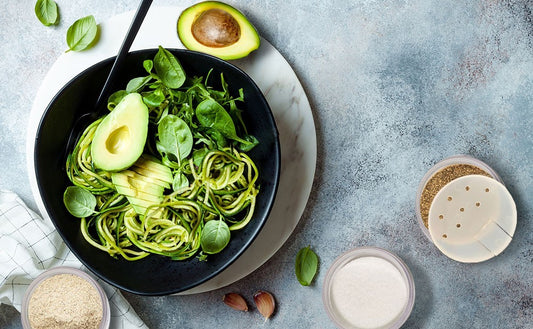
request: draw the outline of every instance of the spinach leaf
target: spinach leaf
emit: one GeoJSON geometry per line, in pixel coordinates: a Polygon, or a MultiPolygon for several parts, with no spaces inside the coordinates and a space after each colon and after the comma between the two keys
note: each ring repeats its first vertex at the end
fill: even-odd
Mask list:
{"type": "Polygon", "coordinates": [[[152,78],[151,76],[146,76],[144,77],[138,77],[130,80],[127,85],[126,88],[126,92],[131,93],[136,92],[143,88],[152,78]]]}
{"type": "Polygon", "coordinates": [[[318,256],[308,247],[303,248],[298,252],[295,263],[295,270],[296,276],[301,285],[306,286],[310,285],[313,279],[316,274],[318,266],[318,256]]]}
{"type": "Polygon", "coordinates": [[[215,254],[220,252],[226,247],[230,240],[231,234],[228,225],[224,221],[220,220],[209,220],[204,226],[201,236],[200,242],[203,252],[207,254],[215,254]]]}
{"type": "Polygon", "coordinates": [[[197,149],[193,151],[193,164],[199,168],[203,165],[202,164],[203,160],[209,151],[209,149],[205,147],[200,148],[202,149],[197,149]]]}
{"type": "Polygon", "coordinates": [[[156,89],[152,92],[147,93],[143,98],[144,103],[148,105],[153,107],[157,107],[161,105],[165,100],[165,96],[163,92],[159,87],[158,89],[156,89]]]}
{"type": "Polygon", "coordinates": [[[186,175],[182,173],[176,173],[174,176],[173,180],[172,185],[173,190],[176,191],[182,188],[189,186],[189,181],[186,175]]]}
{"type": "Polygon", "coordinates": [[[176,89],[182,86],[186,79],[185,73],[181,65],[174,55],[167,50],[159,46],[159,49],[157,53],[154,58],[154,62],[153,62],[155,70],[159,78],[160,78],[164,85],[170,88],[176,89]]]}
{"type": "Polygon", "coordinates": [[[153,61],[149,59],[143,61],[143,66],[147,72],[147,73],[151,74],[151,72],[153,68],[153,61]]]}
{"type": "Polygon", "coordinates": [[[90,15],[79,19],[76,21],[68,28],[66,40],[69,47],[69,51],[81,51],[89,47],[93,42],[96,38],[98,29],[94,16],[90,15]]]}
{"type": "Polygon", "coordinates": [[[46,26],[55,25],[57,24],[59,20],[58,8],[56,2],[52,0],[38,0],[35,5],[35,13],[37,17],[42,24],[46,26]]]}
{"type": "Polygon", "coordinates": [[[193,146],[193,137],[190,129],[186,123],[177,116],[169,114],[162,118],[158,126],[158,134],[159,140],[156,146],[160,152],[173,155],[179,163],[189,155],[193,146]]]}
{"type": "Polygon", "coordinates": [[[74,216],[80,218],[87,217],[94,214],[97,203],[96,197],[90,192],[78,186],[69,186],[65,191],[63,197],[63,201],[68,211],[74,216]]]}
{"type": "Polygon", "coordinates": [[[210,128],[219,132],[225,137],[246,144],[250,142],[241,139],[237,136],[235,126],[231,117],[226,111],[222,105],[212,99],[208,98],[198,104],[196,108],[196,116],[200,124],[206,128],[210,128]]]}
{"type": "Polygon", "coordinates": [[[228,142],[224,135],[217,130],[212,129],[208,131],[208,134],[210,138],[215,144],[217,148],[222,149],[228,145],[228,142]]]}
{"type": "Polygon", "coordinates": [[[107,106],[110,111],[112,111],[115,107],[128,93],[126,90],[118,90],[109,96],[108,100],[108,104],[107,106]]]}
{"type": "Polygon", "coordinates": [[[255,146],[259,144],[259,141],[255,136],[251,135],[246,135],[242,138],[245,140],[249,142],[248,144],[242,143],[239,144],[239,149],[244,152],[247,152],[254,148],[255,146]]]}

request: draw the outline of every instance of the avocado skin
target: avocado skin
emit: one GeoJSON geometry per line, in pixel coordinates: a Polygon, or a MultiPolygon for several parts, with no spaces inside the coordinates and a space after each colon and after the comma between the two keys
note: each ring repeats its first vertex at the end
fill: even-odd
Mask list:
{"type": "Polygon", "coordinates": [[[196,4],[184,10],[178,19],[177,28],[179,38],[182,43],[187,49],[206,53],[220,58],[226,60],[230,60],[242,58],[247,56],[253,51],[259,48],[260,44],[260,37],[255,28],[246,17],[239,11],[230,5],[216,1],[204,1],[196,4]],[[203,12],[214,9],[221,10],[231,15],[239,25],[240,29],[240,39],[233,44],[227,46],[215,47],[206,46],[198,41],[193,34],[193,25],[203,12]]]}

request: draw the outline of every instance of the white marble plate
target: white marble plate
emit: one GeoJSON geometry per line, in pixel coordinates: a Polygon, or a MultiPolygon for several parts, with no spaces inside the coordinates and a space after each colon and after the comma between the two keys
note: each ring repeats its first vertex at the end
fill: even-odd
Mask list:
{"type": "MultiPolygon", "coordinates": [[[[246,58],[232,62],[246,72],[253,78],[264,94],[272,110],[279,131],[282,160],[281,174],[278,192],[272,211],[261,233],[243,255],[219,275],[200,285],[181,294],[200,293],[220,288],[233,283],[251,273],[274,255],[290,236],[299,221],[307,202],[313,181],[316,163],[316,133],[310,105],[301,84],[290,66],[283,57],[270,43],[262,39],[261,47],[246,58]]],[[[134,11],[118,15],[100,24],[101,36],[95,47],[79,53],[71,52],[62,54],[47,73],[35,98],[29,122],[27,140],[27,166],[33,195],[43,217],[49,219],[37,187],[34,164],[34,143],[38,124],[43,113],[50,101],[60,88],[81,71],[102,60],[116,55],[132,19],[134,11]]],[[[184,48],[177,37],[176,26],[178,17],[184,7],[151,7],[131,49],[155,48],[160,45],[170,48],[184,48]]]]}

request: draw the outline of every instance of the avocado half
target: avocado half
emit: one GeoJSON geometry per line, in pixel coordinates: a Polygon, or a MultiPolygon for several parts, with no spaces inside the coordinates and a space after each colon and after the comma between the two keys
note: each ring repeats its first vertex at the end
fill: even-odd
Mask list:
{"type": "Polygon", "coordinates": [[[184,10],[179,17],[177,27],[179,37],[184,46],[188,49],[207,53],[225,60],[238,59],[246,56],[251,52],[260,46],[260,38],[255,28],[241,12],[231,6],[221,2],[213,1],[206,1],[194,5],[184,10]]]}
{"type": "Polygon", "coordinates": [[[137,93],[131,93],[124,97],[117,105],[100,123],[96,129],[91,145],[91,154],[94,165],[101,169],[109,171],[119,171],[127,168],[137,161],[143,152],[147,137],[149,116],[148,109],[142,100],[142,96],[137,93]]]}

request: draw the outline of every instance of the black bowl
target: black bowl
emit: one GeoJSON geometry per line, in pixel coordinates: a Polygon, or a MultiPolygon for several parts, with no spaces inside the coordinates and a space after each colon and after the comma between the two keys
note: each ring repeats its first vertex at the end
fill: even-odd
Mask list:
{"type": "MultiPolygon", "coordinates": [[[[168,49],[178,58],[188,76],[206,76],[209,70],[213,68],[212,77],[218,77],[222,72],[228,84],[232,95],[238,95],[238,89],[243,87],[245,103],[240,106],[243,110],[243,118],[251,135],[256,136],[260,142],[249,154],[258,167],[260,175],[260,192],[257,197],[257,203],[254,216],[247,226],[238,231],[233,231],[231,241],[222,252],[209,256],[207,261],[200,261],[195,257],[182,261],[174,261],[164,256],[152,255],[140,260],[131,262],[121,258],[117,259],[87,244],[80,231],[80,220],[69,214],[64,205],[62,199],[65,188],[71,184],[66,174],[63,154],[67,140],[77,118],[92,109],[86,104],[93,104],[98,96],[113,62],[113,57],[98,63],[82,72],[68,83],[53,99],[41,119],[37,132],[35,143],[35,167],[38,186],[47,212],[64,241],[70,249],[88,269],[107,282],[119,288],[136,294],[147,295],[163,295],[181,292],[198,285],[212,278],[226,268],[240,256],[258,235],[266,220],[273,204],[279,180],[280,166],[280,149],[277,128],[268,104],[259,89],[250,77],[241,70],[227,62],[206,54],[178,49],[168,49]]],[[[116,89],[124,89],[128,81],[135,77],[147,75],[142,64],[144,59],[153,59],[158,49],[149,49],[132,52],[127,56],[122,75],[117,80],[116,89]]]]}

